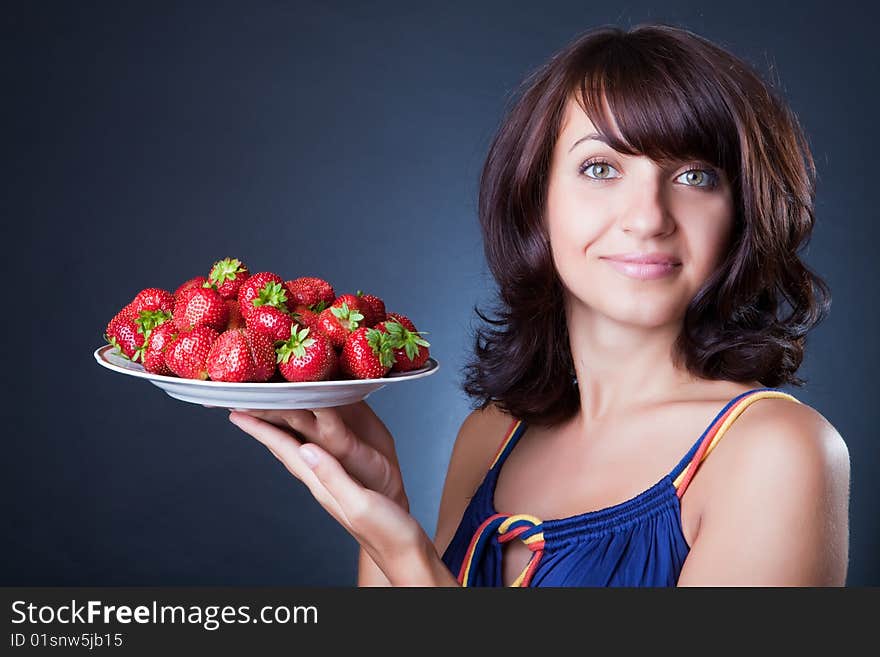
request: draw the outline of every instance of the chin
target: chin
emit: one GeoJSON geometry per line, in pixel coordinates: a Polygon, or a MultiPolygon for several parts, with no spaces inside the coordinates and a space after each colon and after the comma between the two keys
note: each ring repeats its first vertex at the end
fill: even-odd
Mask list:
{"type": "Polygon", "coordinates": [[[621,298],[609,298],[597,299],[588,295],[582,296],[574,295],[579,299],[579,303],[597,315],[603,316],[618,323],[646,329],[658,328],[683,321],[684,312],[686,308],[672,299],[657,299],[639,298],[630,296],[624,304],[621,298]]]}

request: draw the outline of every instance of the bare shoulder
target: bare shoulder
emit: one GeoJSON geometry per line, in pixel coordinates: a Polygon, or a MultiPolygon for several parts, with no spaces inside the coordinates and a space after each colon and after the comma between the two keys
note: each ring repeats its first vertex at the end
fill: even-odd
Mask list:
{"type": "Polygon", "coordinates": [[[848,525],[850,462],[846,443],[834,426],[820,412],[806,404],[778,398],[763,398],[745,408],[701,467],[707,492],[698,534],[681,575],[680,584],[841,585],[845,582],[848,562],[848,525]]]}
{"type": "Polygon", "coordinates": [[[780,485],[792,483],[791,479],[839,475],[849,471],[849,453],[845,441],[833,425],[817,410],[806,404],[778,398],[765,398],[751,404],[731,426],[726,437],[718,445],[724,445],[728,460],[734,460],[744,467],[735,468],[738,477],[757,477],[772,473],[780,485]]]}
{"type": "Polygon", "coordinates": [[[505,430],[514,419],[493,404],[489,404],[485,409],[472,410],[463,421],[452,448],[440,503],[435,541],[438,551],[442,552],[450,541],[468,503],[484,477],[494,455],[503,439],[505,430]]]}

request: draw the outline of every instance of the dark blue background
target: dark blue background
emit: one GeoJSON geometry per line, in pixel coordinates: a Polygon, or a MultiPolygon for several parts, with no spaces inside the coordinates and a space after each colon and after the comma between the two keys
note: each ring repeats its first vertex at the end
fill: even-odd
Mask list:
{"type": "Polygon", "coordinates": [[[3,391],[4,434],[0,585],[352,585],[356,575],[357,545],[263,447],[228,422],[226,413],[176,401],[145,382],[104,371],[91,358],[107,320],[143,286],[175,287],[226,255],[239,257],[254,270],[326,277],[340,292],[373,291],[426,330],[442,369],[428,379],[375,392],[368,400],[395,435],[413,513],[432,535],[448,456],[469,402],[457,387],[468,350],[473,305],[493,298],[475,213],[479,168],[511,94],[520,80],[580,32],[595,25],[666,21],[691,29],[742,56],[780,86],[805,128],[819,169],[816,231],[806,259],[830,284],[835,298],[830,318],[812,334],[802,372],[810,382],[793,393],[825,415],[846,439],[852,456],[851,585],[880,584],[880,516],[876,514],[880,452],[877,446],[878,406],[872,386],[878,362],[875,174],[877,83],[873,14],[849,4],[767,2],[719,6],[704,2],[630,3],[454,2],[432,10],[419,3],[265,2],[245,3],[17,3],[4,14],[4,222],[6,307],[3,391]]]}

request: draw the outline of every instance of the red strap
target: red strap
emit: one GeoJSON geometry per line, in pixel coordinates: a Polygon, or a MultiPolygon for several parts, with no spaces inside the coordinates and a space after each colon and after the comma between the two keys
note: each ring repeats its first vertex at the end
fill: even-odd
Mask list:
{"type": "Polygon", "coordinates": [[[712,426],[707,433],[694,456],[687,466],[685,476],[678,488],[676,492],[678,498],[681,498],[699,467],[708,448],[717,432],[729,415],[744,401],[749,397],[745,397],[739,402],[731,406],[712,426]]]}

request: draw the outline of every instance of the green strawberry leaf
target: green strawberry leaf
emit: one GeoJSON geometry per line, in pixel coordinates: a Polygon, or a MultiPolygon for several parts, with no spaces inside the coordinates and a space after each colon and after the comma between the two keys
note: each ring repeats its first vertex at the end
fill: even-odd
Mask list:
{"type": "Polygon", "coordinates": [[[255,307],[265,305],[277,308],[288,314],[290,314],[285,304],[287,297],[285,288],[279,283],[270,281],[260,290],[257,296],[252,302],[255,307]]]}
{"type": "Polygon", "coordinates": [[[130,360],[123,350],[121,346],[118,342],[115,337],[109,337],[105,334],[104,336],[105,340],[115,348],[115,353],[125,359],[130,360]]]}
{"type": "Polygon", "coordinates": [[[209,275],[209,281],[221,285],[225,282],[235,280],[238,274],[245,271],[240,261],[236,259],[225,258],[214,265],[209,275]]]}
{"type": "Polygon", "coordinates": [[[350,311],[346,302],[342,302],[341,306],[331,308],[331,313],[336,317],[341,320],[346,318],[350,311]]]}
{"type": "Polygon", "coordinates": [[[396,361],[388,335],[382,331],[370,327],[366,332],[366,338],[367,342],[383,367],[392,367],[396,361]]]}

